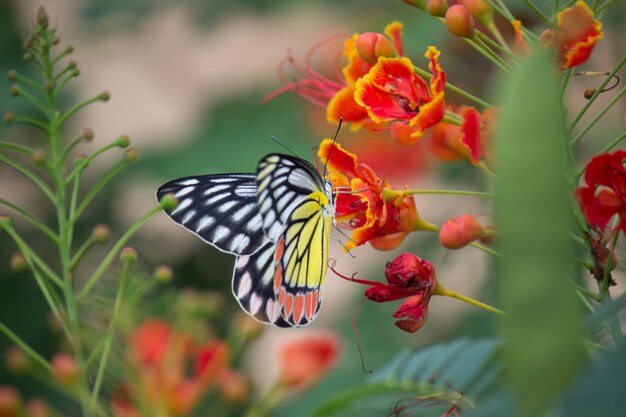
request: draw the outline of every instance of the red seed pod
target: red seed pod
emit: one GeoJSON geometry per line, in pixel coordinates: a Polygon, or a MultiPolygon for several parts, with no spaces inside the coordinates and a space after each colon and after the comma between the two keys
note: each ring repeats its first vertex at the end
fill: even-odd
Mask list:
{"type": "Polygon", "coordinates": [[[457,4],[450,7],[445,14],[445,25],[452,34],[459,37],[469,38],[473,36],[475,26],[474,19],[467,7],[461,4],[457,4]]]}

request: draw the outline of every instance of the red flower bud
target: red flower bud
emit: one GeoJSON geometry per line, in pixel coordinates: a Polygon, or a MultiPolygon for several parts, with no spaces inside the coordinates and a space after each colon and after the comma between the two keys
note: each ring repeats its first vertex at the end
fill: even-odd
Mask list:
{"type": "Polygon", "coordinates": [[[4,385],[0,385],[0,415],[5,416],[17,416],[22,415],[21,409],[22,401],[19,393],[12,387],[4,385]]]}
{"type": "Polygon", "coordinates": [[[66,353],[59,353],[54,356],[52,360],[53,375],[60,383],[68,385],[72,385],[77,382],[79,372],[77,363],[73,357],[66,353]]]}
{"type": "Polygon", "coordinates": [[[48,417],[52,416],[52,412],[47,402],[41,398],[32,398],[26,403],[25,407],[26,411],[26,415],[29,417],[48,417]]]}
{"type": "Polygon", "coordinates": [[[285,345],[280,356],[282,363],[282,382],[288,387],[294,389],[301,389],[310,386],[319,380],[335,363],[338,357],[340,347],[338,338],[332,334],[322,334],[324,335],[307,336],[291,342],[285,345]]]}
{"type": "Polygon", "coordinates": [[[491,7],[483,0],[462,0],[462,4],[464,4],[467,8],[475,20],[487,26],[493,23],[493,11],[491,7]]]}
{"type": "Polygon", "coordinates": [[[393,58],[398,56],[398,53],[388,38],[380,33],[366,32],[359,35],[356,42],[356,48],[360,58],[369,63],[374,64],[377,62],[379,57],[384,57],[393,58]]]}
{"type": "Polygon", "coordinates": [[[433,265],[428,261],[422,259],[411,253],[405,253],[400,255],[386,265],[385,276],[388,282],[391,286],[395,286],[403,288],[423,288],[427,289],[430,297],[435,286],[435,271],[433,265]]]}
{"type": "Polygon", "coordinates": [[[443,17],[448,9],[448,4],[447,0],[428,0],[426,7],[426,11],[433,16],[439,17],[443,17]]]}
{"type": "Polygon", "coordinates": [[[463,247],[475,240],[479,238],[483,235],[483,229],[479,222],[472,216],[468,214],[463,214],[447,221],[441,228],[439,235],[439,238],[441,245],[448,249],[458,249],[463,247]]]}
{"type": "Polygon", "coordinates": [[[23,372],[28,368],[29,364],[28,359],[22,349],[16,346],[10,346],[7,350],[5,354],[5,365],[7,369],[12,372],[17,374],[23,372]]]}
{"type": "Polygon", "coordinates": [[[456,36],[461,37],[469,38],[473,36],[475,24],[474,19],[467,7],[461,4],[457,4],[450,7],[445,14],[445,24],[449,31],[456,36]]]}

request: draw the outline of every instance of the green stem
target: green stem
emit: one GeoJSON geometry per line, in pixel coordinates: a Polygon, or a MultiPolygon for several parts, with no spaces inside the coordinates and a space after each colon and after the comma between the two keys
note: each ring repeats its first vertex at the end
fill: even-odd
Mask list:
{"type": "Polygon", "coordinates": [[[4,333],[10,340],[14,343],[28,356],[33,360],[39,364],[49,372],[53,371],[52,365],[31,347],[22,339],[10,329],[2,322],[0,320],[0,332],[4,333]]]}
{"type": "Polygon", "coordinates": [[[28,179],[49,199],[54,202],[55,198],[50,188],[36,175],[30,171],[26,168],[2,154],[0,154],[0,162],[5,164],[11,167],[23,175],[28,179]]]}
{"type": "Polygon", "coordinates": [[[608,83],[612,80],[615,75],[621,68],[626,62],[626,54],[621,59],[616,66],[607,77],[596,90],[592,96],[587,102],[584,106],[579,112],[569,127],[568,131],[570,135],[576,125],[580,120],[599,95],[604,89],[608,83]]]}
{"type": "Polygon", "coordinates": [[[43,133],[48,134],[47,126],[42,122],[38,119],[34,117],[22,115],[16,115],[10,124],[16,124],[29,125],[40,129],[43,133]]]}
{"type": "MultiPolygon", "coordinates": [[[[84,166],[88,165],[99,156],[109,150],[115,148],[124,147],[121,143],[122,139],[126,137],[121,136],[114,141],[102,147],[95,151],[86,158],[83,162],[84,166]]],[[[77,173],[79,169],[85,169],[78,166],[66,177],[66,183],[71,182],[77,173]]],[[[64,159],[66,158],[69,150],[72,145],[69,146],[64,155],[64,159]]]]}
{"type": "Polygon", "coordinates": [[[32,104],[40,110],[45,116],[49,116],[49,110],[42,101],[41,101],[33,95],[18,86],[15,86],[15,90],[16,94],[32,104]]]}
{"type": "Polygon", "coordinates": [[[261,398],[254,404],[251,407],[245,415],[245,417],[266,417],[272,409],[274,409],[279,402],[282,396],[284,389],[284,385],[279,381],[261,398]]]}
{"type": "Polygon", "coordinates": [[[108,327],[106,332],[102,355],[95,378],[92,393],[92,401],[95,407],[97,403],[101,386],[107,365],[113,339],[115,333],[114,330],[122,299],[125,290],[128,273],[132,262],[128,261],[124,261],[120,281],[120,282],[116,296],[113,310],[108,327]]]}
{"type": "MultiPolygon", "coordinates": [[[[600,154],[605,153],[610,151],[611,150],[625,139],[626,139],[626,132],[623,132],[622,134],[612,141],[599,152],[597,153],[600,154]]],[[[584,174],[586,167],[586,166],[579,169],[576,174],[578,179],[584,174]]]]}
{"type": "Polygon", "coordinates": [[[161,211],[162,206],[159,204],[148,212],[125,232],[123,236],[119,239],[94,272],[87,281],[83,288],[81,290],[78,295],[78,300],[83,299],[88,294],[92,287],[96,284],[113,260],[117,254],[127,242],[152,216],[161,211]]]}
{"type": "MultiPolygon", "coordinates": [[[[58,83],[53,91],[53,96],[58,96],[59,94],[65,87],[69,81],[78,76],[78,73],[72,69],[69,69],[69,71],[63,80],[58,83]]],[[[62,77],[60,73],[57,77],[58,78],[62,77]]]]}
{"type": "Polygon", "coordinates": [[[93,236],[89,236],[83,243],[75,253],[71,261],[71,269],[74,270],[80,261],[83,257],[96,243],[93,236]]]}
{"type": "Polygon", "coordinates": [[[604,12],[607,8],[611,6],[611,4],[616,0],[607,0],[604,4],[595,11],[595,15],[599,18],[604,12]]]}
{"type": "Polygon", "coordinates": [[[626,86],[619,91],[619,92],[594,118],[570,141],[572,147],[577,145],[585,134],[603,117],[626,92],[626,86]]]}
{"type": "Polygon", "coordinates": [[[573,70],[573,68],[571,68],[567,70],[565,76],[563,80],[561,91],[562,91],[562,95],[564,95],[569,84],[573,70]]]}
{"type": "Polygon", "coordinates": [[[50,228],[40,220],[36,217],[24,209],[4,199],[0,199],[0,205],[4,205],[12,209],[17,213],[20,214],[23,218],[29,222],[43,233],[49,237],[53,242],[58,243],[58,238],[52,229],[50,228]]]}
{"type": "Polygon", "coordinates": [[[530,0],[524,0],[524,1],[528,7],[532,9],[538,17],[542,19],[548,26],[552,26],[553,22],[551,18],[550,18],[540,9],[530,0]]]}
{"type": "Polygon", "coordinates": [[[497,38],[498,42],[495,41],[481,31],[476,30],[475,35],[482,41],[489,46],[498,50],[506,54],[512,61],[519,62],[518,57],[509,49],[508,45],[495,25],[488,25],[493,27],[493,29],[489,28],[490,32],[497,38]]]}
{"type": "Polygon", "coordinates": [[[59,119],[59,125],[62,126],[66,122],[68,118],[72,116],[82,109],[92,104],[103,100],[101,94],[98,95],[86,100],[75,105],[64,113],[62,115],[59,119]]]}
{"type": "Polygon", "coordinates": [[[469,245],[486,253],[496,257],[502,257],[502,255],[498,252],[483,245],[477,242],[470,242],[469,245]]]}
{"type": "Polygon", "coordinates": [[[418,189],[400,190],[396,190],[385,188],[383,191],[384,200],[388,202],[394,198],[399,195],[418,195],[422,194],[439,195],[454,195],[473,196],[480,197],[493,198],[496,196],[491,193],[475,191],[457,190],[428,189],[418,189]]]}
{"type": "Polygon", "coordinates": [[[95,184],[91,187],[89,191],[85,196],[80,204],[76,210],[73,217],[70,220],[71,223],[75,223],[82,214],[87,207],[96,196],[107,183],[116,175],[120,172],[127,166],[128,162],[124,160],[118,163],[111,169],[95,184]]]}
{"type": "Polygon", "coordinates": [[[481,170],[486,174],[491,177],[495,177],[496,175],[486,164],[485,162],[481,160],[478,164],[477,167],[481,170]]]}
{"type": "Polygon", "coordinates": [[[506,315],[505,312],[489,305],[473,299],[462,294],[446,289],[442,285],[438,283],[436,289],[435,287],[434,295],[446,296],[457,299],[487,311],[500,315],[506,315]]]}
{"type": "Polygon", "coordinates": [[[42,85],[36,81],[20,74],[15,72],[14,77],[14,81],[20,84],[22,84],[31,88],[35,90],[40,93],[44,93],[45,91],[42,85]]]}
{"type": "MultiPolygon", "coordinates": [[[[509,21],[509,23],[516,19],[514,15],[509,10],[504,2],[500,0],[486,0],[487,4],[488,4],[497,12],[507,20],[509,21]]],[[[522,29],[527,36],[529,40],[530,40],[534,43],[536,43],[538,36],[528,29],[522,25],[522,29]]]]}
{"type": "Polygon", "coordinates": [[[475,50],[498,67],[504,72],[509,75],[511,74],[510,69],[507,63],[502,60],[496,53],[477,37],[471,38],[473,39],[465,38],[463,40],[467,43],[475,50]]]}
{"type": "MultiPolygon", "coordinates": [[[[455,93],[480,106],[484,108],[494,107],[487,102],[477,97],[454,85],[450,83],[446,82],[445,89],[455,93]]],[[[432,79],[432,74],[416,66],[412,67],[416,73],[422,77],[428,80],[432,79]]]]}

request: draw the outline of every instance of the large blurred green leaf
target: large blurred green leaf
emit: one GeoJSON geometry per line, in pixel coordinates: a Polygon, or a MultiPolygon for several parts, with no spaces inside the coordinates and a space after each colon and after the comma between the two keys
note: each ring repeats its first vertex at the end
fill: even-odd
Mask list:
{"type": "Polygon", "coordinates": [[[563,391],[576,374],[583,361],[583,332],[582,313],[571,282],[579,280],[568,231],[571,227],[571,210],[572,199],[565,180],[568,168],[566,156],[568,152],[561,95],[552,55],[545,51],[539,51],[527,59],[513,76],[506,81],[503,91],[501,120],[495,141],[498,179],[496,207],[497,223],[500,230],[499,249],[503,256],[499,266],[501,304],[509,314],[502,322],[502,332],[505,338],[504,357],[507,377],[516,391],[522,414],[530,416],[546,408],[556,395],[563,391]]]}
{"type": "Polygon", "coordinates": [[[493,388],[499,369],[494,360],[497,344],[494,340],[472,341],[464,338],[448,343],[438,344],[416,352],[407,349],[402,351],[385,366],[370,377],[364,384],[351,388],[333,396],[319,407],[316,414],[320,416],[342,415],[377,416],[386,415],[392,410],[402,409],[401,415],[411,415],[418,412],[422,416],[439,416],[454,404],[463,409],[473,408],[477,401],[493,388]]]}

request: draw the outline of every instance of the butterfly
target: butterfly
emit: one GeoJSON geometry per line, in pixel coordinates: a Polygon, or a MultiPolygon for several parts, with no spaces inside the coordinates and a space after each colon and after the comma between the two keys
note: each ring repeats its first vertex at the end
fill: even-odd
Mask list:
{"type": "Polygon", "coordinates": [[[323,178],[313,165],[298,157],[281,154],[269,154],[260,160],[255,173],[205,175],[185,177],[168,182],[158,189],[156,197],[160,200],[165,194],[173,193],[180,202],[168,215],[175,221],[221,251],[237,255],[232,280],[232,292],[242,308],[255,319],[280,327],[297,327],[309,324],[318,314],[323,298],[323,285],[328,265],[328,248],[335,212],[335,198],[331,182],[323,178]]]}

